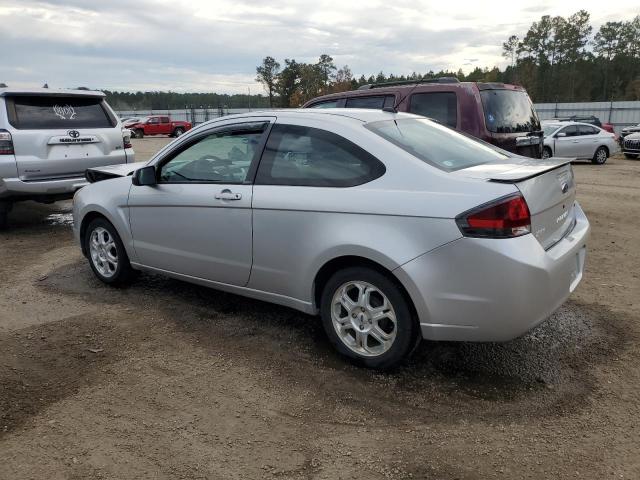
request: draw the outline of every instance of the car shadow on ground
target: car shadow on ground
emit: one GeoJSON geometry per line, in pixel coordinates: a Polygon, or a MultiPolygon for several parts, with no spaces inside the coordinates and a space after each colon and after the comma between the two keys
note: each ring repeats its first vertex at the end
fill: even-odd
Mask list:
{"type": "Polygon", "coordinates": [[[584,403],[596,387],[590,370],[597,364],[605,361],[626,342],[619,321],[611,322],[612,313],[602,308],[569,302],[544,323],[523,337],[507,343],[468,343],[423,341],[412,357],[399,367],[387,372],[377,372],[353,366],[337,354],[328,342],[318,318],[305,315],[293,310],[151,274],[142,274],[130,287],[117,289],[103,285],[93,276],[86,262],[78,261],[51,272],[38,286],[61,295],[79,295],[89,301],[109,306],[110,311],[125,312],[142,325],[159,322],[171,325],[177,337],[186,338],[197,348],[205,348],[213,355],[222,352],[253,368],[271,372],[278,380],[312,388],[314,384],[322,384],[329,395],[357,395],[358,391],[381,407],[401,400],[407,405],[421,406],[430,401],[431,411],[456,403],[465,408],[477,408],[479,403],[488,415],[508,413],[534,415],[567,412],[584,403]],[[521,399],[526,399],[527,408],[523,410],[521,399]]]}

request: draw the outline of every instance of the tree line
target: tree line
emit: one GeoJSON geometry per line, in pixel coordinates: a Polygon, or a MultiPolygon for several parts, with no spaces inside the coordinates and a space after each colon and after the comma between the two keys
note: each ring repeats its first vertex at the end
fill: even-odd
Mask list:
{"type": "Polygon", "coordinates": [[[116,110],[122,111],[179,109],[202,108],[216,109],[220,107],[227,108],[264,108],[269,107],[268,98],[263,95],[236,94],[232,95],[213,93],[185,93],[156,91],[148,92],[123,92],[103,90],[106,95],[107,102],[116,110]]]}
{"type": "Polygon", "coordinates": [[[583,9],[567,17],[545,15],[531,25],[523,36],[511,35],[503,45],[503,56],[511,62],[505,69],[477,67],[466,76],[462,70],[419,73],[415,72],[408,75],[385,74],[381,71],[376,75],[354,77],[348,65],[337,68],[332,57],[326,54],[321,55],[316,63],[302,63],[292,59],[284,59],[284,66],[268,55],[256,69],[256,80],[263,85],[271,106],[296,107],[319,95],[355,89],[365,84],[428,79],[445,76],[452,76],[464,81],[517,83],[525,87],[535,102],[621,100],[640,100],[640,14],[628,22],[605,22],[594,36],[589,13],[583,9]]]}

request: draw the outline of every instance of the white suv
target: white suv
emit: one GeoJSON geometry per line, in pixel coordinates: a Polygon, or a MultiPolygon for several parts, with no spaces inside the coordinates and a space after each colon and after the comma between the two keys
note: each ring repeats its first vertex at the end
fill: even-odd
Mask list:
{"type": "Polygon", "coordinates": [[[8,213],[15,201],[33,200],[45,203],[71,198],[77,190],[86,184],[85,174],[86,168],[109,165],[131,163],[135,159],[128,131],[123,131],[121,122],[106,102],[102,92],[82,90],[26,89],[0,88],[0,228],[6,226],[8,213]]]}

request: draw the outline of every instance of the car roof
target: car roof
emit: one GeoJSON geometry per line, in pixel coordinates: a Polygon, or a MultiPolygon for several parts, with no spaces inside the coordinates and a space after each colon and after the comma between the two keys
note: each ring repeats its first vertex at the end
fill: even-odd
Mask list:
{"type": "Polygon", "coordinates": [[[545,120],[547,121],[541,121],[542,126],[552,126],[563,127],[575,125],[582,125],[597,128],[601,128],[597,126],[589,123],[572,121],[545,120]]]}
{"type": "Polygon", "coordinates": [[[276,116],[280,119],[313,118],[329,117],[337,121],[341,119],[348,119],[355,120],[366,123],[383,120],[391,120],[405,118],[419,118],[424,119],[424,117],[408,113],[400,112],[396,113],[375,109],[362,109],[350,108],[328,109],[316,109],[301,108],[297,109],[279,109],[258,111],[242,114],[237,114],[220,117],[219,120],[223,119],[271,116],[276,116]]]}
{"type": "Polygon", "coordinates": [[[100,91],[69,89],[41,88],[20,88],[4,87],[0,89],[0,96],[73,96],[96,97],[105,97],[104,93],[100,91]]]}

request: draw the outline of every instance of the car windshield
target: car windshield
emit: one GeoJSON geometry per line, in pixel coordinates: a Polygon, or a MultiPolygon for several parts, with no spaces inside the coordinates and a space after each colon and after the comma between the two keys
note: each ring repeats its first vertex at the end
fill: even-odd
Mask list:
{"type": "Polygon", "coordinates": [[[555,132],[561,125],[555,124],[547,124],[542,126],[543,132],[545,137],[549,136],[555,132]]]}
{"type": "Polygon", "coordinates": [[[449,128],[426,119],[398,119],[374,122],[367,124],[366,128],[421,160],[445,171],[452,171],[491,162],[504,160],[510,157],[507,152],[461,134],[449,128]]]}
{"type": "Polygon", "coordinates": [[[492,132],[499,133],[516,133],[537,131],[540,130],[540,123],[538,117],[529,97],[526,92],[514,90],[484,90],[480,92],[485,113],[485,121],[487,129],[492,132]]]}

